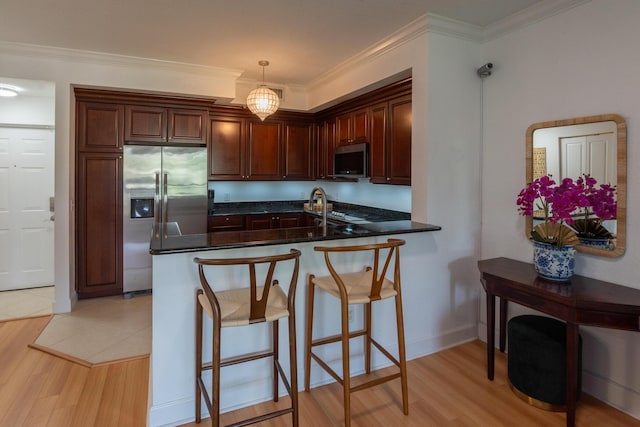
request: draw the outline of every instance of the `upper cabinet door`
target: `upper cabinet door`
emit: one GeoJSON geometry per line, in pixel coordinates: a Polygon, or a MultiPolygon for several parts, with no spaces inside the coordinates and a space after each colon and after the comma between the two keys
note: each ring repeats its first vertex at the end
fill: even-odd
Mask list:
{"type": "Polygon", "coordinates": [[[411,185],[411,147],[412,125],[412,100],[410,95],[389,101],[389,126],[390,144],[387,150],[388,160],[388,174],[387,179],[389,183],[394,184],[411,185]]]}
{"type": "Polygon", "coordinates": [[[363,108],[365,109],[358,110],[352,113],[352,121],[353,125],[352,134],[352,139],[356,142],[369,142],[369,113],[368,108],[363,108]]]}
{"type": "Polygon", "coordinates": [[[238,180],[247,179],[245,162],[244,133],[244,120],[240,118],[215,116],[210,119],[209,126],[208,158],[209,178],[216,180],[238,180]]]}
{"type": "Polygon", "coordinates": [[[125,135],[126,141],[131,142],[140,142],[163,143],[167,141],[167,108],[147,106],[127,105],[125,109],[126,114],[125,135]]]}
{"type": "Polygon", "coordinates": [[[358,110],[343,114],[336,118],[338,143],[341,144],[345,144],[361,142],[367,142],[369,138],[369,115],[368,108],[364,108],[358,110]]]}
{"type": "Polygon", "coordinates": [[[175,109],[168,109],[169,120],[168,125],[168,144],[187,144],[206,145],[206,128],[208,112],[201,110],[175,109]]]}
{"type": "Polygon", "coordinates": [[[387,144],[388,140],[387,133],[388,128],[387,124],[388,110],[388,103],[385,102],[372,106],[370,112],[370,145],[369,149],[370,161],[370,182],[375,183],[387,183],[387,169],[386,160],[387,144]]]}
{"type": "Polygon", "coordinates": [[[352,138],[352,113],[347,113],[336,117],[336,136],[338,144],[345,144],[351,142],[352,138]]]}
{"type": "Polygon", "coordinates": [[[276,123],[249,122],[249,137],[248,141],[249,159],[249,167],[248,171],[249,179],[256,180],[277,180],[281,179],[280,132],[280,125],[276,123]]]}
{"type": "Polygon", "coordinates": [[[397,98],[371,106],[370,111],[370,183],[407,185],[411,185],[411,138],[412,112],[411,95],[397,98]]]}
{"type": "Polygon", "coordinates": [[[208,111],[204,110],[170,108],[150,106],[128,105],[125,108],[126,121],[125,126],[125,140],[129,142],[152,143],[174,145],[206,145],[206,136],[208,111]]]}
{"type": "Polygon", "coordinates": [[[123,131],[124,115],[124,106],[120,104],[96,102],[77,102],[77,130],[78,150],[82,152],[87,152],[91,151],[96,152],[118,152],[122,150],[124,137],[123,131]]]}
{"type": "Polygon", "coordinates": [[[316,166],[315,179],[328,179],[333,173],[334,169],[333,160],[336,138],[336,124],[335,119],[327,119],[319,123],[317,127],[316,138],[315,162],[316,166]]]}
{"type": "Polygon", "coordinates": [[[308,180],[312,179],[311,163],[312,157],[311,143],[312,141],[311,135],[312,129],[312,125],[306,125],[288,124],[285,128],[284,155],[283,157],[284,169],[283,179],[292,180],[308,180]]]}

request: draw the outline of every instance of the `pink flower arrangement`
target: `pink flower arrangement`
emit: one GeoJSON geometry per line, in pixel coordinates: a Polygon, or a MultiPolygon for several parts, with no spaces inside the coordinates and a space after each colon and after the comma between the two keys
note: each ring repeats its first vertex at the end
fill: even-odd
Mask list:
{"type": "Polygon", "coordinates": [[[530,183],[518,193],[517,204],[519,213],[524,216],[534,216],[534,209],[542,211],[545,222],[532,229],[531,238],[534,240],[559,246],[572,245],[578,242],[575,230],[567,226],[575,225],[579,233],[590,227],[589,223],[597,223],[600,227],[600,221],[615,218],[617,206],[615,199],[615,187],[603,184],[596,188],[597,180],[587,174],[575,180],[565,177],[559,185],[549,176],[540,177],[530,183]],[[580,217],[577,224],[576,217],[580,217]]]}
{"type": "MultiPolygon", "coordinates": [[[[581,176],[576,182],[579,186],[583,188],[584,194],[588,201],[588,205],[591,209],[591,213],[601,220],[608,220],[616,217],[617,209],[617,203],[615,199],[616,188],[608,184],[600,184],[599,188],[595,188],[597,183],[596,179],[588,175],[584,175],[584,180],[581,176]]],[[[588,209],[584,209],[587,216],[589,213],[588,209]]]]}

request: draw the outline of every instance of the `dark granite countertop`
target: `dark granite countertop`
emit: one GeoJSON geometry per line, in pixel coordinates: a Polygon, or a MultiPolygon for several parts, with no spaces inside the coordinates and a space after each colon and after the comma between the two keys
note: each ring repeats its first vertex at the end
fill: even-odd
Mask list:
{"type": "Polygon", "coordinates": [[[407,220],[373,222],[365,224],[329,225],[325,235],[321,227],[304,227],[247,231],[231,231],[175,236],[163,236],[162,228],[152,236],[150,251],[151,255],[159,255],[172,253],[260,246],[298,243],[362,237],[368,237],[397,234],[435,231],[440,230],[440,226],[420,223],[407,220]]]}

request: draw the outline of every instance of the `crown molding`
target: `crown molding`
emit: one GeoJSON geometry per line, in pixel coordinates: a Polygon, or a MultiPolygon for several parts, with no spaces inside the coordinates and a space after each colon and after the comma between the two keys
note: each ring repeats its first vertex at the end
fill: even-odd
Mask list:
{"type": "Polygon", "coordinates": [[[427,33],[427,15],[423,15],[390,35],[381,41],[367,48],[343,62],[335,66],[305,85],[306,91],[309,91],[330,81],[341,75],[346,71],[350,70],[357,66],[371,61],[427,33]]]}
{"type": "Polygon", "coordinates": [[[426,14],[428,32],[436,33],[472,41],[482,41],[483,37],[483,27],[433,14],[426,14]]]}
{"type": "Polygon", "coordinates": [[[46,46],[0,41],[0,54],[12,55],[42,59],[43,58],[60,61],[70,61],[95,65],[95,64],[126,67],[150,67],[154,69],[177,72],[184,72],[209,76],[214,75],[224,78],[236,79],[242,74],[242,70],[231,69],[178,62],[105,53],[46,46]]]}
{"type": "Polygon", "coordinates": [[[513,14],[488,26],[484,27],[482,40],[486,42],[543,20],[571,9],[591,1],[592,0],[546,0],[535,4],[523,10],[513,14]]]}

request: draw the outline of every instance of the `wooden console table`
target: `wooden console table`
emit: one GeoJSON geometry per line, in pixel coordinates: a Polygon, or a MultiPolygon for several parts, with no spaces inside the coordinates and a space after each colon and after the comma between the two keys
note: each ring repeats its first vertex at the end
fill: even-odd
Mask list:
{"type": "Polygon", "coordinates": [[[492,381],[494,377],[495,331],[495,296],[500,297],[500,351],[504,351],[506,338],[507,302],[511,301],[536,310],[565,321],[567,325],[566,344],[567,370],[566,391],[566,426],[571,427],[575,426],[575,414],[577,395],[577,383],[578,341],[579,325],[584,325],[634,331],[640,331],[640,290],[576,275],[571,278],[569,282],[553,282],[538,277],[532,264],[505,258],[495,258],[478,261],[482,284],[487,296],[487,376],[492,381]]]}

